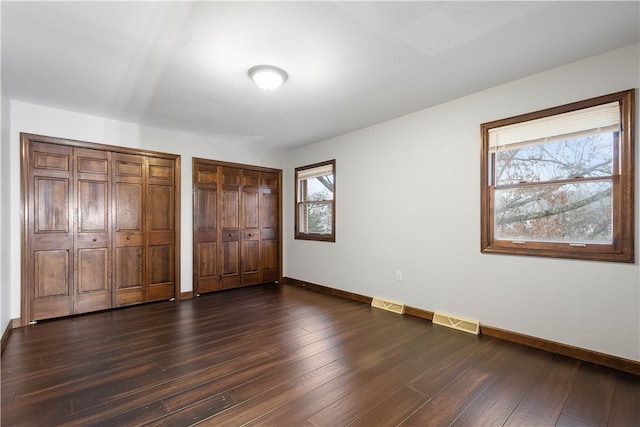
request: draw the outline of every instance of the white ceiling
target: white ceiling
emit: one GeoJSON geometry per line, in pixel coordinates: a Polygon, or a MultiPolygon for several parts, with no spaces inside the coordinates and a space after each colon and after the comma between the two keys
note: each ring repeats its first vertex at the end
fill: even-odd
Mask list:
{"type": "Polygon", "coordinates": [[[556,2],[435,2],[431,1],[395,2],[298,2],[152,2],[1,2],[2,90],[12,99],[153,126],[201,134],[216,139],[260,144],[270,148],[294,148],[358,129],[513,80],[640,41],[640,2],[556,2]],[[246,75],[251,66],[264,63],[278,66],[288,71],[289,79],[277,92],[261,92],[246,75]]]}

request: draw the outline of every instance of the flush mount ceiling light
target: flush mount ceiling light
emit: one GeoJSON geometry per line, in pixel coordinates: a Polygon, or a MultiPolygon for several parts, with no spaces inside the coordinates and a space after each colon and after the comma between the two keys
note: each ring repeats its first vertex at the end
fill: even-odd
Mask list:
{"type": "Polygon", "coordinates": [[[255,82],[257,86],[264,90],[273,91],[279,87],[287,80],[288,76],[285,71],[277,67],[269,65],[256,65],[248,70],[249,77],[255,82]]]}

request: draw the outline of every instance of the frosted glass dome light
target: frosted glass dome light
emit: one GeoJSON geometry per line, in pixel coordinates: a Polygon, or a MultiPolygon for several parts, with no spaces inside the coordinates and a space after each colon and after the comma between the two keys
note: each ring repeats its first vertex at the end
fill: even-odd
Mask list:
{"type": "Polygon", "coordinates": [[[287,80],[288,76],[286,72],[278,67],[267,65],[258,65],[249,69],[248,73],[251,79],[255,82],[257,86],[264,90],[271,91],[275,90],[283,84],[287,80]]]}

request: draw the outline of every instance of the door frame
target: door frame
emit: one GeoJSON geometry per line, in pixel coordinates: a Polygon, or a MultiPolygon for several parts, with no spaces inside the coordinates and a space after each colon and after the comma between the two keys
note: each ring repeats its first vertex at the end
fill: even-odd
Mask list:
{"type": "Polygon", "coordinates": [[[180,271],[180,214],[181,200],[180,191],[181,185],[180,181],[181,173],[181,155],[167,153],[77,140],[26,133],[20,132],[20,162],[21,186],[20,190],[21,214],[21,313],[19,326],[26,326],[30,323],[31,311],[31,292],[29,281],[30,248],[29,243],[29,214],[28,203],[29,143],[38,142],[73,147],[147,156],[174,160],[175,164],[174,189],[175,200],[174,205],[175,236],[174,267],[175,276],[174,285],[174,299],[179,300],[181,296],[180,271]]]}

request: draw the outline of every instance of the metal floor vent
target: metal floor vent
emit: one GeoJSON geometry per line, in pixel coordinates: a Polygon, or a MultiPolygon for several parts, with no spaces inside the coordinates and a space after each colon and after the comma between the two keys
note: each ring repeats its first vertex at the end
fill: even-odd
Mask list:
{"type": "Polygon", "coordinates": [[[388,300],[378,297],[374,297],[371,302],[371,306],[393,312],[399,314],[404,314],[404,304],[388,300]]]}
{"type": "Polygon", "coordinates": [[[435,312],[433,318],[433,323],[469,333],[473,334],[478,335],[480,330],[480,326],[479,321],[464,318],[447,314],[440,312],[435,312]]]}

